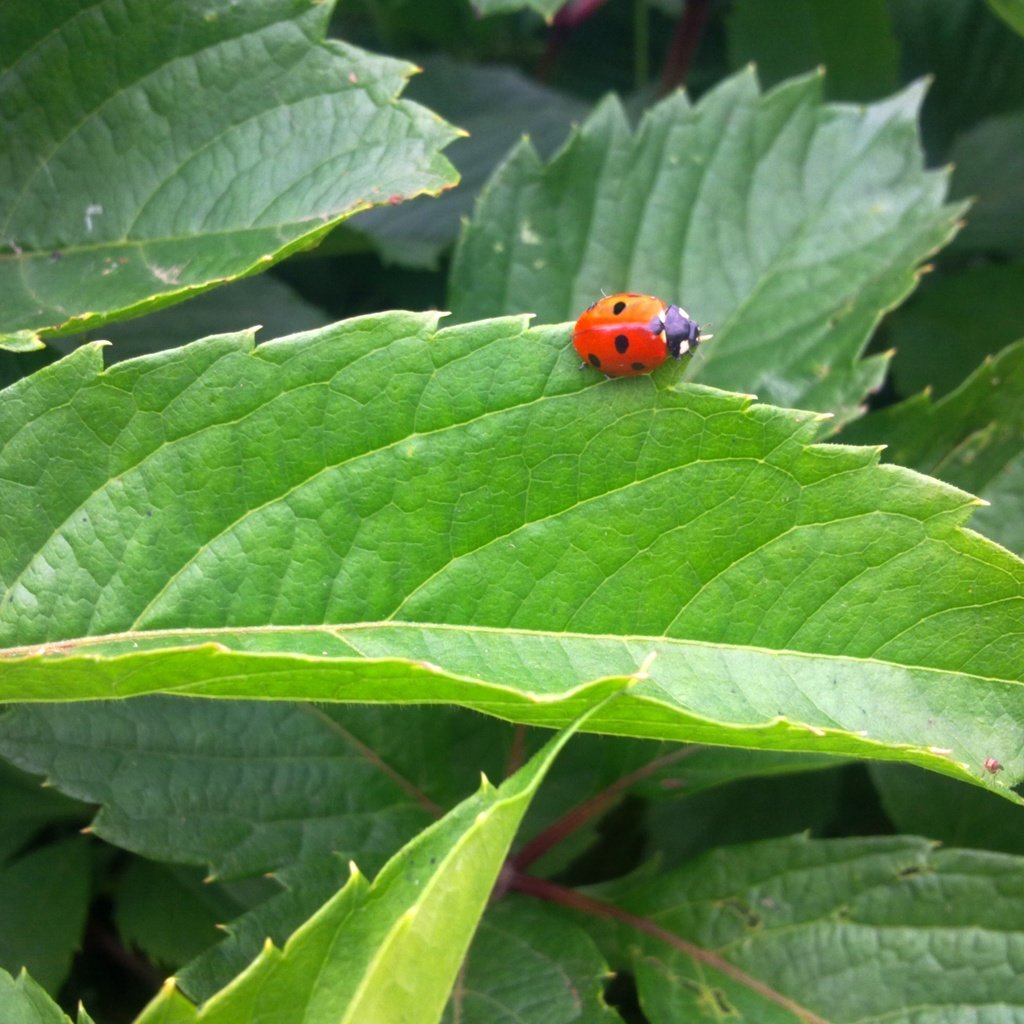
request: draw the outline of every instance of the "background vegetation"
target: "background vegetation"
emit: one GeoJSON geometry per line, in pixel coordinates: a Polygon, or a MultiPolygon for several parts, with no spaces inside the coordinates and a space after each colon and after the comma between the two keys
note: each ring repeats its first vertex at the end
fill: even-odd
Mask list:
{"type": "Polygon", "coordinates": [[[572,0],[349,0],[337,6],[305,0],[44,0],[0,9],[0,578],[0,1017],[4,1022],[369,1021],[1024,1021],[1024,689],[1024,14],[1020,0],[572,0]],[[716,335],[692,361],[628,382],[577,370],[570,322],[600,294],[630,288],[682,303],[716,335]]]}

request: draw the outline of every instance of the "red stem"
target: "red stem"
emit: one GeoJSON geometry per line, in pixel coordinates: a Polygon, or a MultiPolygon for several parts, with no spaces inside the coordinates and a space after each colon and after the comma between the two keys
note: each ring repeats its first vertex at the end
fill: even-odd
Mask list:
{"type": "Polygon", "coordinates": [[[662,96],[676,88],[685,86],[692,61],[710,14],[711,0],[687,0],[684,12],[676,26],[669,52],[665,60],[659,92],[662,96]]]}
{"type": "Polygon", "coordinates": [[[516,872],[522,872],[556,845],[593,819],[604,813],[624,791],[658,771],[689,756],[698,750],[700,746],[690,745],[681,747],[623,776],[604,790],[573,808],[523,846],[511,859],[511,865],[516,872]]]}
{"type": "Polygon", "coordinates": [[[765,984],[716,954],[693,944],[644,917],[632,914],[615,905],[583,894],[577,891],[546,880],[525,875],[516,875],[507,880],[508,888],[578,911],[602,918],[617,920],[664,943],[691,959],[718,971],[786,1010],[805,1024],[830,1024],[826,1020],[765,984]]]}

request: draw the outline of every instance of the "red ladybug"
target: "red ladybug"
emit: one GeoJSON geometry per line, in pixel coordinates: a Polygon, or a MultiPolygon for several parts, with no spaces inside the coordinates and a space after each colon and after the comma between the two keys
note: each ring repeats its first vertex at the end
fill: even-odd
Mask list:
{"type": "Polygon", "coordinates": [[[611,377],[636,376],[651,372],[663,363],[670,354],[678,360],[682,355],[696,350],[701,340],[701,328],[680,306],[667,304],[656,297],[634,293],[618,293],[598,300],[585,311],[576,322],[573,337],[573,345],[583,361],[611,377]]]}

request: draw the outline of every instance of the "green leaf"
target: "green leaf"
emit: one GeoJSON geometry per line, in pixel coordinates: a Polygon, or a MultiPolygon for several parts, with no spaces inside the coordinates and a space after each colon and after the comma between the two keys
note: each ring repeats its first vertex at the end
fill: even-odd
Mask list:
{"type": "MultiPolygon", "coordinates": [[[[206,1024],[283,1020],[295,1006],[302,1006],[305,1022],[426,1022],[438,1020],[521,819],[554,758],[579,723],[573,723],[496,790],[484,777],[482,788],[420,834],[389,861],[370,885],[353,864],[350,882],[289,939],[281,951],[269,945],[245,973],[201,1007],[196,1020],[206,1024]]],[[[585,700],[589,710],[616,693],[623,684],[618,679],[589,687],[585,700]]]]}
{"type": "Polygon", "coordinates": [[[1024,111],[986,118],[957,139],[951,151],[951,159],[955,166],[952,188],[955,195],[974,198],[965,229],[956,241],[957,248],[977,252],[1001,251],[1019,257],[1024,251],[1024,241],[1018,226],[1024,214],[1024,111]]]}
{"type": "Polygon", "coordinates": [[[198,1018],[196,1006],[175,988],[175,978],[168,978],[159,994],[145,1008],[132,1024],[194,1024],[198,1018]]]}
{"type": "Polygon", "coordinates": [[[1020,858],[971,851],[938,849],[929,841],[908,837],[823,841],[797,837],[717,851],[669,873],[604,889],[633,919],[620,926],[620,950],[634,971],[643,1010],[652,1024],[712,1018],[764,1024],[810,1022],[982,1020],[1015,1021],[1024,1002],[1024,977],[1018,967],[1024,948],[1024,866],[1020,858]]]}
{"type": "Polygon", "coordinates": [[[49,347],[68,354],[86,340],[105,340],[113,343],[104,356],[110,363],[183,345],[197,338],[259,327],[258,337],[263,340],[325,326],[331,321],[324,311],[304,300],[290,287],[270,274],[233,282],[185,302],[127,322],[105,325],[86,336],[54,339],[49,347]]]}
{"type": "Polygon", "coordinates": [[[574,319],[603,292],[634,290],[681,302],[716,335],[689,367],[705,384],[757,393],[765,400],[834,412],[840,423],[856,415],[866,392],[880,383],[886,358],[859,358],[880,315],[911,292],[916,264],[951,237],[960,207],[944,206],[945,172],[924,172],[915,129],[921,87],[866,108],[822,104],[820,75],[796,80],[762,96],[748,71],[726,81],[691,108],[680,93],[651,109],[633,134],[617,101],[605,101],[549,165],[542,164],[528,144],[519,146],[482,194],[474,220],[465,228],[453,265],[449,303],[461,320],[529,309],[544,321],[574,319]]]}
{"type": "Polygon", "coordinates": [[[312,245],[343,218],[383,202],[449,188],[457,178],[439,150],[458,133],[428,111],[397,98],[412,67],[323,37],[333,3],[269,0],[134,4],[129,17],[118,0],[99,0],[82,8],[55,0],[0,8],[0,118],[6,129],[0,164],[0,221],[7,252],[0,255],[0,292],[5,295],[0,332],[13,333],[23,348],[27,333],[72,332],[169,304],[234,278],[258,272],[294,250],[312,245]]]}
{"type": "MultiPolygon", "coordinates": [[[[225,937],[221,942],[210,947],[176,973],[176,981],[181,991],[195,1004],[207,999],[232,982],[259,954],[268,940],[281,947],[296,929],[344,886],[350,874],[343,858],[333,853],[319,854],[302,852],[295,864],[275,873],[273,879],[281,885],[280,890],[223,926],[225,937]]],[[[399,847],[411,835],[396,842],[389,854],[399,847]]],[[[309,813],[299,799],[299,813],[309,813]]],[[[367,809],[367,819],[373,819],[373,809],[367,809]]],[[[194,808],[190,805],[188,811],[191,817],[194,808]]]]}
{"type": "Polygon", "coordinates": [[[896,88],[898,58],[889,9],[884,0],[863,0],[855,4],[838,4],[828,0],[778,0],[769,5],[757,0],[740,0],[731,6],[726,23],[730,57],[733,68],[754,61],[762,79],[768,86],[823,65],[827,71],[826,84],[830,98],[863,101],[877,99],[896,88]]]}
{"type": "Polygon", "coordinates": [[[984,497],[990,503],[989,507],[980,510],[974,527],[1013,552],[1024,553],[1024,450],[1007,461],[999,472],[984,489],[984,497]]]}
{"type": "Polygon", "coordinates": [[[1024,292],[1024,263],[979,266],[957,272],[947,272],[926,275],[918,291],[906,305],[893,312],[886,320],[887,338],[896,350],[892,365],[892,375],[899,393],[909,395],[928,387],[934,397],[955,390],[985,359],[1024,335],[1024,325],[1020,297],[1024,292]]]}
{"type": "Polygon", "coordinates": [[[635,675],[655,651],[645,684],[587,728],[624,735],[902,759],[977,780],[1002,792],[1024,776],[1015,723],[1024,720],[1020,625],[1024,563],[961,527],[977,502],[960,491],[877,462],[875,450],[814,444],[819,418],[696,386],[657,386],[650,378],[608,382],[578,372],[563,327],[524,332],[521,320],[502,320],[435,331],[435,314],[392,314],[363,318],[252,349],[250,337],[225,337],[103,369],[96,349],[83,350],[7,390],[0,406],[1,635],[11,649],[0,684],[0,700],[50,700],[121,697],[156,692],[295,699],[460,703],[511,720],[559,727],[579,712],[578,688],[603,675],[635,675]],[[982,769],[991,755],[1008,767],[998,781],[982,769]]]}
{"type": "Polygon", "coordinates": [[[224,937],[217,927],[239,914],[242,908],[222,887],[205,883],[197,872],[136,858],[118,878],[115,896],[114,917],[122,942],[140,948],[149,959],[172,971],[191,960],[224,937]]]}
{"type": "MultiPolygon", "coordinates": [[[[649,808],[645,819],[650,835],[647,851],[649,859],[654,857],[662,870],[681,864],[712,848],[801,833],[829,835],[839,822],[846,827],[852,815],[844,810],[842,799],[849,785],[848,773],[832,770],[796,774],[755,777],[697,792],[683,800],[659,803],[649,808]]],[[[950,786],[973,790],[949,779],[950,786]]]]}
{"type": "Polygon", "coordinates": [[[45,344],[34,330],[25,329],[12,331],[0,336],[0,348],[7,351],[17,353],[25,353],[34,351],[44,348],[45,344]]]}
{"type": "MultiPolygon", "coordinates": [[[[60,1009],[42,987],[25,972],[21,972],[17,977],[13,977],[0,967],[0,1016],[6,1024],[70,1024],[70,1020],[60,1009]]],[[[81,1014],[78,1023],[82,1024],[81,1014]]]]}
{"type": "Polygon", "coordinates": [[[584,927],[546,904],[510,896],[488,908],[467,955],[464,971],[442,1018],[443,1024],[517,1024],[524,1021],[542,1021],[546,1024],[621,1024],[621,1018],[606,1005],[600,993],[611,971],[584,927]]]}
{"type": "Polygon", "coordinates": [[[211,877],[237,878],[279,870],[298,859],[338,854],[376,871],[394,850],[428,824],[439,807],[469,790],[483,768],[496,774],[501,767],[497,728],[469,716],[415,709],[386,714],[379,708],[326,708],[282,703],[196,702],[165,698],[109,704],[14,709],[3,721],[5,748],[11,758],[49,776],[60,788],[104,805],[91,827],[102,838],[153,858],[208,866],[211,877]],[[465,750],[467,762],[444,772],[439,766],[452,748],[465,750]],[[489,757],[480,752],[484,742],[492,746],[489,757]]]}
{"type": "MultiPolygon", "coordinates": [[[[980,670],[945,670],[903,663],[897,656],[851,657],[751,650],[739,645],[670,640],[656,636],[613,637],[465,627],[366,626],[245,632],[139,634],[108,647],[91,644],[77,657],[62,643],[59,654],[31,655],[5,665],[3,699],[97,698],[159,691],[222,697],[272,693],[277,699],[455,703],[514,721],[557,728],[578,713],[580,688],[602,675],[633,676],[653,653],[647,680],[612,712],[597,715],[589,727],[610,734],[904,760],[1002,790],[1024,777],[1024,759],[1015,746],[1016,724],[1024,718],[1014,626],[1020,599],[1008,593],[983,605],[981,616],[957,599],[923,617],[907,599],[908,628],[937,661],[942,623],[958,631],[973,623],[980,634],[945,642],[948,652],[980,648],[989,664],[1011,658],[1001,679],[980,670]],[[354,657],[319,657],[308,655],[311,643],[321,647],[341,642],[354,657]],[[983,761],[994,755],[1008,767],[998,782],[986,774],[983,761]],[[280,653],[252,653],[244,648],[253,641],[272,641],[280,653]],[[123,654],[126,642],[148,652],[123,654]],[[987,716],[978,718],[978,701],[985,701],[987,716]]],[[[31,733],[53,719],[53,714],[24,712],[0,721],[3,754],[28,770],[38,770],[31,733]]],[[[1022,572],[1009,554],[978,539],[969,545],[984,571],[1022,572]]],[[[942,593],[943,574],[936,570],[935,593],[942,593]]],[[[967,578],[956,586],[989,589],[967,578]]],[[[917,577],[916,558],[908,556],[910,574],[917,577]]],[[[925,553],[932,554],[939,544],[924,542],[925,553]]],[[[885,602],[896,616],[900,606],[885,602]]]]}
{"type": "MultiPolygon", "coordinates": [[[[500,776],[510,736],[507,726],[455,709],[320,707],[273,702],[252,703],[149,698],[126,702],[14,709],[2,720],[7,752],[65,791],[76,793],[103,806],[90,827],[103,840],[155,859],[206,866],[211,878],[232,879],[274,872],[268,901],[225,928],[228,937],[181,973],[182,987],[192,996],[208,997],[243,969],[270,935],[278,943],[334,891],[335,875],[349,858],[375,873],[395,850],[426,826],[435,814],[470,791],[482,772],[500,776]]],[[[165,950],[173,935],[145,932],[145,947],[165,950]]],[[[145,923],[135,920],[130,930],[135,938],[145,923]]]]}
{"type": "Polygon", "coordinates": [[[1019,35],[1024,36],[1024,0],[988,0],[989,7],[1011,27],[1019,35]]]}
{"type": "Polygon", "coordinates": [[[407,95],[464,128],[469,135],[452,143],[445,153],[460,174],[459,187],[436,197],[423,197],[395,206],[382,206],[355,216],[346,227],[369,234],[385,259],[406,266],[435,267],[442,252],[450,247],[458,237],[461,219],[471,213],[474,200],[491,173],[525,133],[542,155],[549,155],[565,138],[572,122],[582,119],[588,106],[566,94],[542,85],[513,68],[467,64],[440,56],[422,61],[425,72],[412,80],[407,95]]]}
{"type": "MultiPolygon", "coordinates": [[[[0,935],[0,967],[15,973],[25,967],[48,992],[55,994],[67,976],[73,954],[80,944],[90,892],[91,855],[88,841],[78,836],[41,847],[0,869],[0,920],[4,921],[0,935]]],[[[0,1015],[7,1024],[7,1015],[0,1015]]]]}
{"type": "Polygon", "coordinates": [[[931,156],[942,160],[955,137],[983,118],[1019,108],[1024,87],[1024,40],[1009,31],[985,4],[974,0],[945,0],[940,5],[931,0],[891,0],[889,5],[900,46],[903,77],[932,76],[934,80],[922,113],[922,130],[931,156]]]}
{"type": "Polygon", "coordinates": [[[975,515],[973,525],[1012,549],[1024,552],[1024,341],[1017,342],[984,363],[953,393],[933,403],[925,393],[883,410],[852,426],[850,433],[853,439],[867,439],[888,444],[887,457],[990,498],[993,504],[975,515]]]}
{"type": "Polygon", "coordinates": [[[87,824],[89,808],[66,797],[53,788],[42,788],[36,780],[0,761],[0,820],[3,824],[0,834],[0,865],[2,865],[38,832],[48,826],[76,822],[82,825],[87,824]]]}
{"type": "MultiPolygon", "coordinates": [[[[1017,808],[1007,808],[1005,801],[975,787],[962,786],[949,779],[903,765],[871,765],[871,777],[879,793],[884,809],[898,831],[928,837],[949,846],[966,847],[1024,855],[1024,812],[1017,808]]],[[[990,771],[1000,772],[1000,765],[992,763],[990,771]]]]}

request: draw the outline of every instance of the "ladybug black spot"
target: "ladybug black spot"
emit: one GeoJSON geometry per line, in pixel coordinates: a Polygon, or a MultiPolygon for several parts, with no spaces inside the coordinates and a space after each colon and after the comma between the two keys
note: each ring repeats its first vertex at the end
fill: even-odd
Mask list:
{"type": "Polygon", "coordinates": [[[633,371],[641,372],[645,370],[645,365],[640,362],[635,362],[631,364],[633,371]]]}
{"type": "Polygon", "coordinates": [[[623,354],[629,349],[629,340],[627,336],[621,334],[616,336],[614,344],[618,353],[623,354]]]}
{"type": "Polygon", "coordinates": [[[600,359],[593,353],[588,355],[588,359],[591,364],[596,368],[600,368],[601,364],[600,359]]]}
{"type": "Polygon", "coordinates": [[[613,312],[616,316],[620,314],[626,309],[626,303],[622,301],[617,301],[613,307],[613,312]]]}

